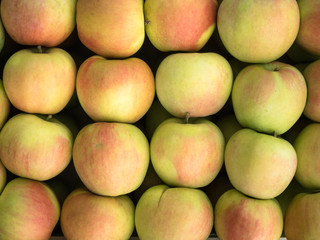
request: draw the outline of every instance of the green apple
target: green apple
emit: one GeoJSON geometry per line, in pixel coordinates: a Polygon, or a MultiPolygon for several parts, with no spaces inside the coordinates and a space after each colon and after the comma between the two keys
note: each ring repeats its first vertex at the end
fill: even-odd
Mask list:
{"type": "Polygon", "coordinates": [[[138,188],[144,180],[150,160],[149,147],[149,143],[146,137],[139,128],[131,124],[123,123],[95,122],[84,127],[80,130],[74,142],[73,153],[73,160],[75,168],[81,180],[88,189],[96,194],[110,196],[116,196],[130,193],[138,188]]]}
{"type": "Polygon", "coordinates": [[[306,188],[308,188],[316,190],[320,190],[320,178],[319,174],[320,164],[319,160],[320,158],[320,145],[319,141],[320,135],[320,123],[310,123],[301,131],[294,142],[294,147],[296,151],[298,160],[297,164],[297,168],[295,176],[299,183],[306,188]]]}
{"type": "Polygon", "coordinates": [[[0,113],[1,111],[0,118],[0,130],[8,119],[11,107],[11,104],[5,91],[3,85],[3,83],[0,79],[0,113]]]}
{"type": "Polygon", "coordinates": [[[110,0],[106,1],[94,0],[77,0],[77,7],[76,22],[78,35],[81,42],[89,49],[98,55],[111,58],[126,58],[136,53],[141,47],[145,38],[144,16],[143,7],[143,0],[110,0]]]}
{"type": "Polygon", "coordinates": [[[207,43],[214,31],[216,26],[216,17],[218,6],[217,0],[146,0],[144,3],[144,9],[146,24],[146,33],[152,44],[160,51],[198,51],[207,43]]]}
{"type": "Polygon", "coordinates": [[[249,196],[263,199],[274,198],[283,192],[288,186],[294,177],[297,165],[297,155],[293,146],[287,141],[281,138],[257,132],[251,129],[243,128],[233,134],[226,145],[225,154],[225,165],[228,176],[233,186],[238,190],[249,196]]]}
{"type": "Polygon", "coordinates": [[[246,67],[238,74],[234,82],[232,92],[232,102],[235,114],[238,121],[242,126],[251,128],[255,130],[267,133],[274,133],[281,135],[290,129],[301,116],[305,107],[307,98],[307,89],[306,82],[301,72],[294,66],[284,63],[278,61],[265,64],[253,64],[246,67]]]}
{"type": "Polygon", "coordinates": [[[277,59],[287,52],[293,43],[298,33],[300,20],[299,9],[296,0],[288,0],[284,1],[272,0],[223,0],[219,7],[217,15],[217,27],[221,39],[224,45],[231,55],[243,62],[258,63],[265,63],[273,61],[277,59]]]}
{"type": "Polygon", "coordinates": [[[82,188],[77,188],[69,194],[63,204],[61,212],[61,227],[63,234],[66,239],[74,240],[79,239],[85,240],[118,239],[129,239],[133,232],[134,228],[134,215],[135,207],[132,201],[128,196],[124,195],[116,197],[100,196],[92,193],[86,189],[82,188]]]}
{"type": "Polygon", "coordinates": [[[44,1],[38,0],[1,0],[1,17],[5,28],[11,38],[20,45],[30,45],[35,46],[39,45],[49,47],[54,47],[58,45],[68,38],[75,28],[76,8],[76,0],[48,0],[44,1]]]}
{"type": "Polygon", "coordinates": [[[5,186],[7,181],[7,176],[6,169],[2,163],[0,160],[0,195],[5,186]]]}
{"type": "Polygon", "coordinates": [[[309,240],[318,239],[320,232],[320,227],[319,229],[320,221],[320,192],[316,193],[300,193],[295,196],[290,203],[288,207],[285,215],[284,224],[284,233],[287,240],[309,240]]]}
{"type": "Polygon", "coordinates": [[[3,71],[3,82],[4,88],[10,101],[14,107],[24,112],[30,113],[47,114],[55,114],[63,110],[68,103],[75,91],[76,72],[77,72],[76,66],[74,61],[70,54],[61,48],[50,48],[46,49],[40,48],[30,48],[28,49],[22,49],[11,55],[5,64],[3,71]]]}
{"type": "Polygon", "coordinates": [[[222,167],[225,143],[223,135],[220,129],[213,123],[206,119],[190,119],[186,124],[185,120],[177,118],[171,118],[162,122],[155,131],[150,142],[150,152],[152,164],[156,172],[163,182],[170,186],[191,187],[197,188],[206,186],[216,177],[222,167]]]}
{"type": "Polygon", "coordinates": [[[272,239],[277,240],[281,237],[283,230],[283,215],[279,204],[276,199],[257,199],[249,197],[243,194],[235,189],[231,189],[224,193],[218,200],[215,209],[215,227],[216,233],[219,239],[228,240],[252,240],[250,239],[268,240],[272,239]]]}
{"type": "Polygon", "coordinates": [[[46,240],[50,238],[54,228],[58,222],[60,215],[60,205],[52,189],[45,183],[23,178],[15,178],[6,185],[0,197],[0,210],[1,214],[0,223],[0,239],[3,240],[13,240],[11,239],[20,240],[30,239],[37,240],[46,240]]]}
{"type": "Polygon", "coordinates": [[[71,160],[72,155],[73,137],[71,131],[63,124],[52,118],[44,119],[36,115],[24,113],[19,113],[9,119],[3,127],[0,133],[0,158],[5,167],[11,172],[18,176],[41,181],[47,180],[56,176],[64,170],[71,160]]]}
{"type": "Polygon", "coordinates": [[[216,53],[210,52],[203,52],[199,53],[177,53],[171,54],[163,59],[157,69],[155,78],[156,82],[156,91],[158,99],[165,109],[175,117],[184,118],[188,112],[191,117],[205,117],[216,113],[224,106],[230,95],[233,81],[233,76],[231,67],[228,61],[222,56],[216,53]]]}
{"type": "Polygon", "coordinates": [[[199,189],[178,187],[179,188],[171,188],[165,185],[157,185],[146,190],[139,200],[136,206],[135,219],[135,224],[138,236],[140,240],[161,240],[165,239],[176,240],[186,240],[207,239],[212,231],[213,225],[213,208],[211,203],[207,196],[203,191],[199,189]]]}
{"type": "Polygon", "coordinates": [[[107,59],[101,56],[95,55],[90,57],[82,63],[78,71],[76,81],[76,90],[80,104],[89,116],[95,121],[111,121],[133,123],[137,121],[144,116],[149,109],[153,101],[155,94],[155,85],[153,73],[147,63],[138,58],[116,59],[107,59]]]}

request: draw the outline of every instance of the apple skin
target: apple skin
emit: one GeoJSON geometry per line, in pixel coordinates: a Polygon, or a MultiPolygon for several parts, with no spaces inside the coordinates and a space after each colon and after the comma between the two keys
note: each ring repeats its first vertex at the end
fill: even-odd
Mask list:
{"type": "Polygon", "coordinates": [[[295,177],[297,180],[303,187],[315,190],[320,190],[320,178],[319,173],[320,165],[319,161],[320,151],[320,145],[319,141],[320,135],[320,123],[310,123],[300,132],[295,141],[293,145],[296,151],[298,160],[296,174],[295,172],[295,177]]]}
{"type": "Polygon", "coordinates": [[[155,75],[156,85],[156,93],[160,102],[169,113],[176,117],[184,118],[188,112],[191,117],[205,117],[217,113],[224,105],[227,101],[231,92],[233,80],[233,76],[231,67],[227,60],[222,56],[216,53],[209,52],[195,53],[177,53],[171,54],[164,58],[158,67],[155,75]]]}
{"type": "MultiPolygon", "coordinates": [[[[319,83],[320,75],[320,59],[319,59],[308,64],[304,70],[303,73],[305,79],[307,84],[308,93],[306,105],[304,111],[304,115],[308,117],[310,119],[317,122],[320,122],[320,112],[319,108],[320,100],[320,81],[319,83]]],[[[320,11],[320,7],[319,5],[319,9],[320,11]]]]}
{"type": "Polygon", "coordinates": [[[63,234],[66,239],[73,240],[79,239],[88,240],[93,240],[108,239],[112,240],[121,239],[129,239],[133,232],[134,228],[134,215],[135,207],[132,201],[128,196],[124,195],[116,197],[102,196],[94,194],[83,188],[77,188],[69,194],[63,204],[61,212],[61,226],[63,234]]]}
{"type": "Polygon", "coordinates": [[[36,115],[24,113],[19,113],[9,119],[3,127],[0,133],[0,158],[5,167],[11,172],[18,176],[32,179],[40,181],[48,180],[56,176],[64,170],[70,162],[72,155],[73,137],[71,131],[64,125],[53,118],[49,120],[43,119],[36,115]]]}
{"type": "Polygon", "coordinates": [[[5,186],[7,181],[7,176],[6,169],[2,163],[0,160],[0,195],[5,186]]]}
{"type": "Polygon", "coordinates": [[[149,143],[146,137],[139,128],[131,124],[123,123],[95,122],[86,126],[80,130],[74,142],[73,153],[73,160],[75,168],[80,178],[86,187],[94,193],[107,196],[117,196],[130,193],[138,188],[143,181],[147,171],[150,160],[149,147],[149,143]]]}
{"type": "Polygon", "coordinates": [[[256,63],[265,63],[273,61],[277,59],[287,52],[293,43],[298,33],[300,20],[299,12],[299,8],[296,0],[283,1],[271,0],[259,1],[261,0],[248,0],[244,1],[230,0],[223,0],[219,7],[217,15],[217,27],[221,39],[224,45],[231,55],[243,62],[256,63]]]}
{"type": "Polygon", "coordinates": [[[306,82],[301,72],[294,66],[284,63],[275,61],[275,62],[264,64],[253,64],[244,68],[237,76],[234,82],[231,96],[234,110],[237,120],[242,126],[251,128],[257,131],[268,133],[275,133],[279,136],[289,130],[302,115],[307,99],[307,89],[306,82]]]}
{"type": "Polygon", "coordinates": [[[46,240],[50,238],[54,228],[58,222],[60,215],[60,205],[54,193],[48,185],[42,182],[32,180],[24,178],[15,178],[8,183],[0,196],[0,210],[1,214],[0,223],[0,239],[5,240],[9,240],[13,239],[18,240],[28,239],[39,240],[46,240]]]}
{"type": "Polygon", "coordinates": [[[283,215],[279,204],[276,199],[259,199],[251,198],[234,189],[230,189],[221,196],[218,200],[215,209],[215,229],[219,239],[230,240],[234,239],[241,240],[250,240],[257,239],[261,240],[280,239],[283,231],[283,215]]]}
{"type": "Polygon", "coordinates": [[[77,0],[77,11],[76,20],[78,35],[81,42],[89,49],[98,55],[110,58],[126,58],[136,53],[141,47],[145,38],[144,16],[143,9],[143,0],[111,0],[107,1],[93,0],[77,0]]]}
{"type": "Polygon", "coordinates": [[[76,6],[76,0],[49,0],[43,1],[35,0],[37,1],[21,0],[1,0],[1,16],[5,29],[13,40],[19,44],[24,45],[30,45],[35,46],[39,45],[49,47],[55,47],[67,39],[75,28],[76,6]]]}
{"type": "Polygon", "coordinates": [[[211,203],[206,194],[201,189],[187,188],[171,188],[165,185],[157,185],[146,190],[139,200],[136,206],[135,223],[138,236],[140,240],[146,240],[150,239],[159,240],[165,239],[176,240],[184,240],[207,239],[211,232],[213,225],[213,208],[211,203]]]}
{"type": "Polygon", "coordinates": [[[315,0],[298,0],[297,2],[299,7],[300,13],[300,26],[298,34],[296,39],[296,43],[303,48],[308,52],[315,55],[320,56],[320,30],[318,26],[320,25],[320,17],[319,19],[320,11],[320,2],[315,0]]]}
{"type": "Polygon", "coordinates": [[[251,129],[243,128],[233,134],[226,145],[225,152],[225,165],[228,176],[233,186],[238,190],[249,196],[263,199],[274,198],[283,192],[291,182],[294,177],[297,165],[297,156],[294,147],[287,141],[281,138],[257,132],[251,129]]]}
{"type": "Polygon", "coordinates": [[[5,123],[8,119],[11,107],[11,104],[5,91],[3,85],[3,83],[0,79],[0,113],[1,111],[0,118],[0,129],[2,128],[5,123]]]}
{"type": "Polygon", "coordinates": [[[171,118],[162,122],[155,131],[150,142],[150,152],[152,164],[156,172],[163,182],[170,186],[189,187],[197,188],[207,186],[217,176],[223,164],[223,159],[225,143],[223,135],[219,128],[215,124],[208,120],[204,119],[190,119],[187,124],[183,119],[175,118],[171,118]]]}
{"type": "Polygon", "coordinates": [[[133,123],[137,121],[144,116],[152,104],[155,94],[155,85],[153,73],[148,65],[142,60],[138,58],[116,59],[112,60],[96,55],[89,58],[82,63],[78,71],[76,82],[76,89],[80,104],[89,116],[95,121],[111,121],[133,123]]]}
{"type": "Polygon", "coordinates": [[[293,198],[288,207],[285,215],[284,222],[284,233],[287,239],[288,240],[305,240],[318,239],[320,232],[320,227],[319,229],[320,221],[320,193],[299,193],[293,198]]]}
{"type": "Polygon", "coordinates": [[[61,48],[56,48],[40,49],[41,53],[35,48],[31,48],[27,49],[22,49],[10,56],[5,65],[3,71],[3,83],[7,96],[14,107],[24,112],[30,113],[47,114],[55,114],[63,110],[71,98],[75,90],[75,85],[77,69],[74,61],[70,54],[61,48]]]}
{"type": "Polygon", "coordinates": [[[146,33],[151,43],[159,50],[164,52],[171,51],[199,51],[206,44],[216,28],[216,17],[218,6],[217,0],[146,0],[144,3],[144,8],[146,23],[146,33]]]}

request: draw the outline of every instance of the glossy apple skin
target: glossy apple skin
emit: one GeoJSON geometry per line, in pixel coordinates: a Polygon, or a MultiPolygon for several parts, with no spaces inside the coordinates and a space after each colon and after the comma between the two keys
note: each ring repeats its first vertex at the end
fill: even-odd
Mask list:
{"type": "Polygon", "coordinates": [[[152,239],[157,240],[167,239],[176,240],[184,239],[184,240],[207,239],[211,232],[213,225],[213,208],[211,203],[207,196],[202,190],[191,188],[170,188],[165,185],[157,185],[146,190],[139,200],[136,206],[135,224],[139,239],[144,240],[152,239]]]}
{"type": "Polygon", "coordinates": [[[149,109],[153,101],[155,94],[155,85],[153,73],[148,65],[142,60],[138,58],[117,59],[109,60],[103,57],[95,55],[89,58],[82,63],[78,71],[76,82],[76,89],[80,104],[89,116],[95,121],[111,121],[133,123],[137,121],[143,117],[149,109]]]}
{"type": "Polygon", "coordinates": [[[200,119],[190,120],[187,124],[183,119],[175,118],[170,118],[161,123],[155,131],[150,143],[150,147],[151,161],[154,168],[159,177],[167,184],[171,186],[188,187],[203,187],[209,184],[217,175],[222,167],[225,143],[223,135],[219,128],[215,124],[208,120],[204,119],[200,119]]]}
{"type": "Polygon", "coordinates": [[[320,123],[311,123],[304,127],[303,129],[298,135],[294,142],[294,146],[297,154],[298,160],[297,169],[295,175],[297,180],[303,187],[315,190],[320,190],[320,180],[319,171],[320,165],[319,160],[320,152],[319,148],[320,148],[319,140],[320,134],[320,123]]]}
{"type": "Polygon", "coordinates": [[[54,48],[42,49],[30,48],[27,49],[21,49],[10,56],[5,65],[3,71],[3,82],[4,88],[9,99],[13,106],[21,111],[29,113],[48,114],[55,114],[63,110],[70,100],[75,90],[76,73],[77,71],[75,63],[70,54],[61,48],[54,48]]]}
{"type": "Polygon", "coordinates": [[[146,23],[146,33],[151,42],[159,51],[199,51],[208,41],[216,27],[216,17],[218,6],[217,0],[146,0],[144,3],[144,8],[146,23]]]}
{"type": "Polygon", "coordinates": [[[219,239],[230,240],[234,239],[243,240],[260,239],[258,240],[280,239],[283,229],[283,215],[279,204],[276,199],[259,199],[251,198],[234,189],[230,189],[222,195],[218,200],[215,209],[215,224],[214,224],[217,235],[219,239]]]}
{"type": "Polygon", "coordinates": [[[0,157],[2,162],[7,169],[18,176],[32,179],[40,181],[44,181],[55,177],[65,169],[71,160],[72,153],[73,139],[71,131],[64,125],[54,119],[49,120],[43,119],[36,115],[24,113],[20,113],[10,118],[3,127],[0,134],[0,157]]]}
{"type": "Polygon", "coordinates": [[[36,46],[56,47],[69,37],[75,27],[76,7],[76,0],[71,0],[67,1],[61,0],[51,0],[41,1],[37,0],[33,1],[25,0],[5,0],[1,2],[1,16],[5,29],[13,40],[19,44],[23,45],[36,46]]]}
{"type": "Polygon", "coordinates": [[[294,176],[297,165],[297,156],[295,150],[291,144],[284,139],[261,133],[255,131],[247,128],[243,128],[231,136],[226,146],[225,153],[225,165],[228,176],[233,186],[238,190],[249,196],[263,199],[274,198],[283,192],[290,183],[294,176]]]}
{"type": "Polygon", "coordinates": [[[139,128],[133,125],[124,123],[95,122],[86,126],[80,130],[75,140],[73,150],[73,161],[77,172],[84,185],[91,191],[99,195],[112,196],[117,196],[130,193],[138,188],[144,180],[150,160],[149,147],[149,143],[146,137],[139,128]]]}
{"type": "Polygon", "coordinates": [[[133,232],[134,228],[134,215],[135,207],[131,199],[126,195],[116,197],[102,196],[94,194],[84,188],[77,188],[69,194],[63,204],[61,212],[61,226],[64,237],[70,240],[83,239],[83,240],[118,239],[129,239],[133,232]]]}
{"type": "Polygon", "coordinates": [[[77,13],[76,18],[77,30],[80,41],[90,50],[99,55],[110,58],[126,58],[136,53],[141,47],[144,41],[145,35],[143,5],[143,0],[111,0],[107,1],[93,0],[89,1],[85,0],[77,0],[77,13]]]}
{"type": "Polygon", "coordinates": [[[263,64],[253,64],[244,68],[237,76],[234,82],[231,96],[235,115],[238,121],[242,126],[251,128],[255,130],[271,134],[275,132],[277,135],[281,135],[291,128],[301,116],[305,107],[307,99],[307,89],[306,82],[301,72],[294,66],[284,63],[275,61],[271,63],[263,64]]]}
{"type": "Polygon", "coordinates": [[[288,207],[286,213],[284,223],[284,234],[288,240],[305,240],[316,239],[319,237],[320,231],[319,227],[320,223],[320,193],[299,193],[293,198],[288,207]]]}
{"type": "Polygon", "coordinates": [[[188,112],[191,117],[205,117],[217,113],[225,104],[230,96],[233,80],[233,76],[231,67],[228,61],[222,56],[216,53],[210,52],[195,53],[179,53],[171,54],[164,58],[157,69],[155,77],[156,83],[156,93],[159,100],[163,107],[171,114],[176,117],[184,118],[188,112]]]}
{"type": "Polygon", "coordinates": [[[60,215],[60,205],[53,191],[45,183],[24,178],[15,178],[8,183],[0,196],[0,210],[1,214],[0,223],[0,239],[5,240],[10,240],[14,239],[19,240],[27,239],[42,240],[46,240],[50,238],[54,228],[58,222],[60,215]]]}

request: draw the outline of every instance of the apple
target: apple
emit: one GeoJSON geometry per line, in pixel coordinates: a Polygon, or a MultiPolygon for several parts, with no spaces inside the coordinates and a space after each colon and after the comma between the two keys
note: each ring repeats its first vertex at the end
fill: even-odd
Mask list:
{"type": "Polygon", "coordinates": [[[149,147],[149,143],[146,137],[139,128],[131,124],[123,123],[95,122],[84,127],[80,130],[74,142],[73,153],[73,160],[76,171],[84,184],[89,190],[96,194],[108,196],[117,196],[130,193],[138,188],[144,180],[150,160],[149,147]]]}
{"type": "Polygon", "coordinates": [[[320,145],[319,141],[320,135],[320,123],[310,123],[299,133],[293,145],[296,151],[297,155],[298,162],[297,163],[297,167],[295,177],[298,181],[303,187],[312,189],[316,190],[320,190],[320,178],[319,173],[320,165],[319,161],[320,151],[320,145]]]}
{"type": "Polygon", "coordinates": [[[320,11],[320,2],[315,0],[297,0],[300,12],[300,26],[298,34],[296,39],[296,43],[308,52],[315,55],[320,56],[320,30],[318,27],[320,23],[320,17],[319,19],[320,11]]]}
{"type": "Polygon", "coordinates": [[[248,128],[243,128],[234,133],[226,144],[225,153],[225,165],[227,173],[231,183],[236,189],[249,196],[263,199],[274,198],[283,192],[288,186],[294,177],[297,166],[297,155],[293,146],[287,141],[279,137],[257,132],[248,128]]]}
{"type": "Polygon", "coordinates": [[[284,224],[284,233],[287,239],[288,240],[305,240],[318,239],[320,232],[320,227],[319,229],[320,221],[320,192],[316,193],[300,193],[295,196],[290,203],[288,207],[285,215],[284,224]]]}
{"type": "Polygon", "coordinates": [[[61,48],[50,48],[46,49],[42,48],[30,48],[28,49],[22,49],[13,54],[7,61],[3,70],[3,83],[7,96],[14,107],[24,112],[30,113],[47,114],[55,114],[63,110],[71,98],[75,90],[75,85],[77,69],[74,61],[70,54],[61,48]]]}
{"type": "Polygon", "coordinates": [[[203,191],[199,189],[179,187],[175,188],[171,188],[165,185],[157,185],[146,190],[139,200],[136,206],[135,219],[135,224],[137,233],[140,240],[147,240],[152,239],[156,240],[169,239],[173,240],[182,239],[184,240],[207,239],[211,232],[213,225],[213,208],[211,203],[207,196],[203,191]]]}
{"type": "Polygon", "coordinates": [[[95,121],[111,121],[133,123],[137,121],[144,116],[152,104],[155,94],[155,85],[153,73],[147,63],[138,58],[116,59],[107,59],[101,56],[95,55],[90,57],[82,63],[78,71],[76,81],[76,90],[80,104],[87,114],[95,121]]]}
{"type": "Polygon", "coordinates": [[[126,58],[136,53],[141,47],[145,38],[144,16],[143,7],[143,0],[110,0],[106,1],[94,0],[77,0],[77,11],[76,18],[77,30],[80,41],[89,49],[98,55],[111,58],[126,58]]]}
{"type": "Polygon", "coordinates": [[[135,207],[132,201],[128,196],[124,195],[116,197],[104,196],[100,196],[92,193],[84,188],[77,188],[69,194],[63,204],[61,212],[61,227],[63,234],[66,239],[81,239],[85,240],[88,239],[92,240],[109,239],[129,239],[133,232],[134,228],[134,215],[135,207]]]}
{"type": "MultiPolygon", "coordinates": [[[[320,122],[320,112],[319,108],[320,100],[320,85],[319,81],[320,77],[320,59],[319,59],[308,64],[302,73],[303,73],[305,79],[307,84],[308,93],[306,105],[304,111],[304,115],[306,116],[313,121],[320,122]]],[[[319,11],[320,9],[320,4],[319,6],[319,11]]]]}
{"type": "Polygon", "coordinates": [[[216,233],[219,239],[230,240],[236,239],[239,240],[250,240],[257,239],[261,240],[280,239],[283,231],[283,215],[279,204],[276,199],[257,199],[249,197],[234,189],[230,189],[221,196],[218,200],[215,209],[215,227],[216,233]]]}
{"type": "Polygon", "coordinates": [[[257,131],[268,133],[275,133],[280,136],[291,128],[301,116],[305,107],[307,98],[307,89],[306,82],[301,72],[295,67],[286,63],[276,61],[265,64],[252,64],[244,68],[237,76],[234,82],[231,96],[235,114],[238,121],[242,126],[251,128],[257,131]]]}
{"type": "Polygon", "coordinates": [[[144,3],[144,9],[146,24],[146,33],[152,44],[160,51],[199,51],[207,43],[214,31],[216,26],[216,17],[218,6],[217,0],[146,0],[144,3]]]}
{"type": "Polygon", "coordinates": [[[69,37],[69,36],[75,28],[76,4],[76,0],[48,0],[44,1],[38,0],[1,0],[1,16],[3,23],[5,29],[13,40],[19,44],[24,45],[30,45],[35,46],[39,45],[49,47],[54,47],[60,44],[69,37]]]}
{"type": "Polygon", "coordinates": [[[37,240],[45,240],[50,238],[51,234],[59,219],[60,215],[60,205],[52,189],[45,183],[24,178],[15,178],[6,185],[0,197],[0,210],[1,214],[0,223],[0,239],[5,240],[9,240],[13,239],[18,240],[30,239],[37,240]]]}
{"type": "Polygon", "coordinates": [[[2,163],[0,160],[0,195],[5,186],[7,181],[7,176],[6,169],[2,163]]]}
{"type": "Polygon", "coordinates": [[[9,116],[11,107],[11,104],[5,91],[3,85],[3,83],[0,79],[0,113],[1,111],[0,118],[0,129],[1,129],[7,120],[9,116]]]}
{"type": "Polygon", "coordinates": [[[266,63],[274,61],[286,53],[293,43],[298,34],[300,21],[299,8],[296,0],[288,0],[284,1],[272,0],[245,0],[241,1],[235,0],[223,0],[220,5],[217,14],[217,28],[222,42],[231,55],[243,62],[256,63],[266,63]]]}
{"type": "Polygon", "coordinates": [[[53,118],[43,118],[34,114],[20,113],[9,119],[3,127],[0,133],[0,159],[6,168],[15,175],[40,181],[48,180],[56,176],[64,170],[71,160],[72,155],[73,137],[71,131],[63,124],[53,118]]]}
{"type": "Polygon", "coordinates": [[[224,105],[230,96],[233,80],[232,70],[230,65],[224,57],[214,52],[198,52],[196,53],[177,53],[171,54],[162,60],[157,69],[155,77],[156,83],[156,93],[160,102],[167,111],[175,117],[184,118],[188,112],[191,117],[205,117],[217,113],[224,105]]]}
{"type": "Polygon", "coordinates": [[[157,174],[163,182],[170,186],[189,187],[197,188],[207,186],[217,176],[223,164],[223,159],[225,143],[223,135],[219,128],[215,124],[208,120],[202,118],[185,120],[177,118],[171,118],[164,121],[158,126],[153,135],[150,144],[150,152],[152,164],[157,174]]]}

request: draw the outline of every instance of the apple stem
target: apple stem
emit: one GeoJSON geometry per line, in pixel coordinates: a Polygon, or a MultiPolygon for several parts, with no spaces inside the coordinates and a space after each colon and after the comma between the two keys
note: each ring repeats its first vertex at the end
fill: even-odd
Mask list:
{"type": "Polygon", "coordinates": [[[275,137],[277,137],[277,135],[275,131],[273,133],[274,138],[275,137]]]}
{"type": "Polygon", "coordinates": [[[191,113],[187,112],[185,118],[185,123],[188,124],[189,122],[190,114],[191,113]]]}
{"type": "Polygon", "coordinates": [[[41,45],[39,45],[38,44],[37,49],[39,53],[43,53],[43,50],[41,45]]]}
{"type": "Polygon", "coordinates": [[[52,119],[52,114],[49,114],[46,119],[47,121],[51,119],[52,119]]]}

